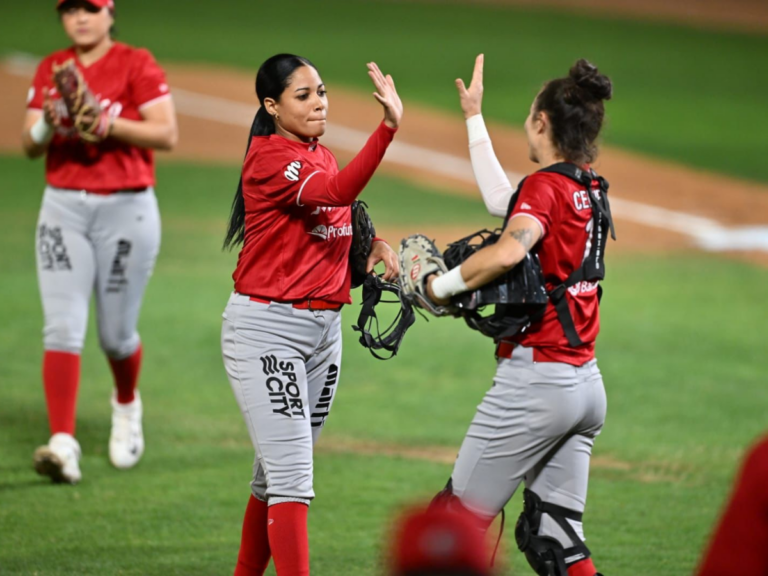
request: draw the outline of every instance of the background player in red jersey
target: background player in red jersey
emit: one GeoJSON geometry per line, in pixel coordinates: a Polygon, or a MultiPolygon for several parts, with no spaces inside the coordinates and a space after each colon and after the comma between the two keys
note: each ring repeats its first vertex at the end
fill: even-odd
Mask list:
{"type": "MultiPolygon", "coordinates": [[[[226,370],[255,448],[252,489],[243,524],[241,545],[235,575],[262,575],[272,556],[278,576],[309,575],[307,512],[313,493],[313,446],[329,414],[337,389],[341,358],[340,307],[350,302],[351,271],[348,259],[352,237],[351,206],[377,168],[400,123],[403,108],[391,77],[383,75],[373,62],[367,66],[376,91],[375,98],[384,106],[384,119],[355,158],[341,172],[332,153],[317,142],[325,131],[328,102],[325,86],[315,66],[305,58],[281,53],[264,62],[257,73],[256,90],[261,106],[254,119],[240,181],[233,205],[224,247],[243,243],[234,275],[235,287],[223,314],[222,351],[226,370]]],[[[398,271],[397,256],[386,243],[375,238],[367,269],[381,261],[385,263],[384,279],[396,278],[398,271]]]]}
{"type": "Polygon", "coordinates": [[[731,494],[701,559],[695,576],[717,576],[764,575],[768,574],[768,436],[764,436],[749,449],[744,457],[731,494]]]}
{"type": "MultiPolygon", "coordinates": [[[[606,399],[601,375],[594,358],[594,344],[599,328],[597,282],[583,281],[567,289],[565,298],[579,344],[574,346],[551,301],[542,317],[510,339],[499,342],[497,352],[498,363],[494,384],[480,404],[463,443],[449,483],[438,502],[458,502],[477,514],[486,528],[513,495],[521,481],[525,480],[525,507],[516,527],[517,543],[539,575],[593,576],[596,572],[584,539],[581,517],[585,507],[590,456],[593,442],[604,424],[606,399]]],[[[530,159],[542,168],[524,180],[516,196],[495,156],[481,116],[483,55],[477,59],[470,89],[457,79],[461,103],[468,126],[471,159],[477,180],[491,214],[508,217],[498,242],[477,252],[444,275],[427,277],[429,297],[438,305],[447,305],[451,296],[480,287],[508,272],[531,251],[537,252],[549,291],[563,283],[590,258],[594,222],[591,202],[600,191],[589,193],[576,181],[552,170],[582,174],[598,154],[594,144],[601,127],[604,114],[603,100],[611,97],[611,81],[585,60],[577,61],[567,77],[547,82],[532,103],[525,125],[530,159]]],[[[595,187],[595,174],[589,173],[586,182],[595,187]]]]}
{"type": "Polygon", "coordinates": [[[160,246],[160,220],[153,188],[155,180],[152,149],[170,150],[178,139],[175,112],[164,73],[148,51],[113,41],[114,7],[112,0],[58,0],[57,7],[64,29],[73,46],[49,55],[39,65],[30,90],[22,140],[24,150],[31,159],[46,154],[46,188],[38,222],[37,241],[37,270],[44,312],[44,340],[43,379],[51,433],[50,441],[35,452],[35,470],[59,482],[77,483],[80,479],[80,446],[74,437],[76,400],[80,371],[80,355],[84,341],[90,295],[95,294],[100,344],[108,358],[114,377],[112,426],[109,444],[110,461],[119,469],[134,466],[143,453],[142,404],[136,388],[141,360],[141,344],[136,328],[142,298],[160,246]],[[52,68],[73,59],[105,115],[95,143],[80,138],[54,85],[52,68]]]}

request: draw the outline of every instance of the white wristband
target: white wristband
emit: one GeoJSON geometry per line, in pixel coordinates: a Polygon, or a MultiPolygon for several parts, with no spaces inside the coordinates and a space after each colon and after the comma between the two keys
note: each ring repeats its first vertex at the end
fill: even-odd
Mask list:
{"type": "Polygon", "coordinates": [[[461,274],[460,266],[457,266],[448,272],[438,277],[432,282],[431,287],[433,294],[439,299],[445,299],[468,290],[468,288],[461,274]]]}
{"type": "Polygon", "coordinates": [[[468,139],[470,145],[480,140],[486,139],[490,139],[482,114],[477,114],[467,119],[466,122],[468,133],[468,139]]]}
{"type": "Polygon", "coordinates": [[[46,121],[44,115],[42,115],[30,129],[30,137],[34,143],[40,145],[47,144],[53,137],[55,130],[53,126],[46,121]]]}

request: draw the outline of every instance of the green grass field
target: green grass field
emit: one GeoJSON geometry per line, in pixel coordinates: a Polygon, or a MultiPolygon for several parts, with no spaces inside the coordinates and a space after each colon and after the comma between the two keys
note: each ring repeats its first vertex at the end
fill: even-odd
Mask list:
{"type": "MultiPolygon", "coordinates": [[[[84,352],[77,435],[84,449],[82,484],[56,487],[33,474],[31,453],[48,435],[40,375],[41,315],[34,268],[33,237],[42,184],[40,164],[0,157],[3,176],[0,248],[3,260],[0,350],[0,574],[47,575],[82,574],[207,575],[231,573],[238,548],[242,515],[248,496],[252,449],[224,372],[219,351],[220,314],[228,296],[234,256],[218,249],[238,168],[160,164],[158,190],[163,218],[163,248],[146,297],[140,327],[146,351],[142,387],[148,450],[139,467],[127,472],[114,471],[107,462],[111,377],[97,346],[93,320],[84,352]]],[[[603,309],[603,327],[598,354],[609,398],[608,422],[594,449],[602,465],[593,468],[585,527],[598,566],[605,574],[676,575],[690,573],[726,493],[741,451],[765,426],[767,358],[761,354],[768,316],[763,300],[768,271],[704,255],[700,256],[612,258],[603,309]]],[[[419,321],[406,337],[400,356],[384,364],[375,360],[356,342],[350,327],[357,313],[355,304],[344,310],[346,342],[339,396],[321,442],[329,446],[351,440],[390,445],[458,447],[475,408],[489,384],[494,370],[491,343],[454,320],[419,321]]],[[[316,459],[316,498],[309,518],[313,574],[357,575],[378,573],[388,523],[399,506],[439,491],[450,473],[448,465],[393,456],[321,452],[316,459]]],[[[469,221],[484,224],[481,202],[438,196],[438,192],[377,176],[366,193],[375,219],[383,226],[401,224],[390,205],[439,204],[433,222],[469,221]]],[[[504,537],[515,575],[532,573],[515,549],[510,528],[504,537]]],[[[509,521],[518,516],[518,495],[508,507],[509,521]]]]}
{"type": "MultiPolygon", "coordinates": [[[[141,382],[148,449],[139,467],[120,473],[107,464],[111,376],[98,347],[93,317],[83,357],[77,436],[83,448],[83,482],[76,487],[51,485],[32,471],[32,452],[49,436],[40,376],[42,316],[34,267],[34,233],[43,185],[42,164],[0,155],[0,261],[0,288],[0,575],[211,575],[232,574],[254,453],[221,364],[219,340],[220,316],[232,286],[230,278],[236,255],[219,251],[238,168],[163,162],[158,167],[158,192],[163,222],[163,245],[139,323],[146,354],[141,382]]],[[[691,165],[768,183],[768,164],[762,158],[768,118],[763,112],[768,76],[759,72],[768,52],[768,37],[499,6],[395,0],[259,2],[236,0],[207,5],[176,0],[118,2],[120,39],[150,48],[162,61],[217,63],[253,71],[267,57],[282,50],[307,55],[318,65],[333,95],[334,85],[370,92],[363,63],[373,59],[394,75],[404,99],[459,113],[453,78],[470,76],[474,55],[486,52],[486,116],[519,126],[542,81],[565,73],[577,56],[590,58],[615,80],[615,98],[609,106],[606,142],[691,165]]],[[[597,353],[608,391],[608,420],[595,448],[585,528],[598,568],[607,575],[672,576],[691,573],[726,494],[743,449],[766,428],[768,357],[764,354],[768,308],[764,303],[768,270],[709,255],[611,256],[597,353]]],[[[351,327],[359,308],[344,309],[345,347],[339,393],[315,462],[316,498],[309,518],[313,574],[358,576],[379,573],[388,524],[401,506],[441,490],[450,473],[450,465],[390,454],[392,446],[457,448],[494,372],[492,343],[453,319],[419,320],[406,337],[399,357],[384,364],[372,358],[357,342],[351,327]],[[331,449],[365,442],[370,454],[331,449]]],[[[376,175],[365,194],[377,226],[419,229],[421,225],[466,223],[479,228],[491,224],[480,202],[376,175]]],[[[0,22],[0,55],[21,51],[41,56],[66,44],[51,2],[5,3],[0,22]]],[[[512,526],[520,510],[519,493],[508,506],[508,529],[503,539],[512,574],[533,574],[515,548],[512,526]]]]}
{"type": "MultiPolygon", "coordinates": [[[[768,121],[764,108],[768,76],[759,72],[768,53],[768,35],[712,32],[671,25],[578,15],[551,10],[483,5],[406,1],[293,0],[290,4],[231,0],[214,4],[198,4],[180,0],[136,0],[118,6],[119,36],[130,43],[149,47],[161,60],[218,63],[240,66],[254,74],[260,63],[273,54],[284,51],[302,54],[315,61],[329,86],[331,99],[335,84],[371,92],[364,64],[373,59],[394,76],[404,98],[460,113],[453,81],[458,76],[469,79],[476,53],[486,53],[485,114],[521,127],[533,98],[544,80],[564,75],[578,57],[590,58],[615,81],[615,99],[609,103],[605,141],[666,159],[768,182],[768,165],[762,160],[768,121]]],[[[64,45],[66,40],[50,1],[6,3],[0,28],[0,52],[25,51],[41,56],[64,45]]]]}

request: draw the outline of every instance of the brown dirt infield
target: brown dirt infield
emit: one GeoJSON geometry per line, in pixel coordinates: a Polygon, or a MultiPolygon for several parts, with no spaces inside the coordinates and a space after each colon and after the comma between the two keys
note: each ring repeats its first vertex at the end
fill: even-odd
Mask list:
{"type": "Polygon", "coordinates": [[[746,31],[764,33],[768,30],[768,3],[764,0],[577,0],[464,0],[463,3],[483,3],[515,6],[552,7],[579,13],[593,13],[598,15],[672,22],[709,29],[746,31]]]}
{"type": "MultiPolygon", "coordinates": [[[[595,167],[611,181],[611,191],[616,197],[714,220],[724,225],[765,225],[768,221],[768,186],[757,184],[676,165],[605,146],[595,167]],[[647,175],[655,175],[651,186],[647,175]]],[[[204,115],[179,105],[180,141],[178,146],[171,154],[158,154],[159,160],[171,159],[231,163],[241,163],[247,134],[245,123],[257,107],[250,74],[226,68],[165,64],[171,86],[181,91],[247,105],[240,124],[199,117],[207,115],[216,117],[216,99],[204,115]]],[[[396,141],[468,159],[465,127],[460,115],[435,111],[406,101],[406,115],[396,141]]],[[[617,214],[619,241],[614,245],[617,252],[689,251],[697,249],[689,236],[666,229],[663,220],[650,227],[617,214]]],[[[26,74],[3,67],[0,71],[0,80],[5,89],[0,92],[0,152],[21,152],[19,135],[24,113],[23,107],[32,71],[26,74]]],[[[380,106],[370,97],[333,88],[329,118],[333,124],[369,133],[381,119],[380,106]]],[[[527,160],[527,147],[523,131],[490,122],[489,127],[498,157],[506,169],[519,173],[530,173],[536,167],[527,160]]],[[[448,177],[430,170],[429,166],[419,169],[389,162],[385,161],[383,171],[422,183],[450,194],[472,195],[480,200],[476,188],[465,180],[448,177]]],[[[469,231],[455,228],[441,230],[421,230],[437,237],[439,243],[469,231]]],[[[768,255],[764,252],[733,252],[736,257],[768,266],[768,255]]],[[[382,230],[392,239],[415,230],[382,230]]],[[[351,153],[334,150],[342,164],[350,159],[351,153]]]]}

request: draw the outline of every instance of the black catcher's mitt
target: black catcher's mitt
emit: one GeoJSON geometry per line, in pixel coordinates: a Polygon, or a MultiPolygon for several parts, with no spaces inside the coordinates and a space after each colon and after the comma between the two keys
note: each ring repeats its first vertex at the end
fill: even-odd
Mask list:
{"type": "Polygon", "coordinates": [[[363,284],[367,275],[366,267],[372,248],[372,243],[376,233],[374,226],[367,212],[367,203],[357,200],[352,203],[352,240],[349,257],[349,260],[352,272],[352,288],[357,288],[363,284]]]}

